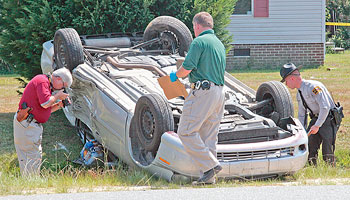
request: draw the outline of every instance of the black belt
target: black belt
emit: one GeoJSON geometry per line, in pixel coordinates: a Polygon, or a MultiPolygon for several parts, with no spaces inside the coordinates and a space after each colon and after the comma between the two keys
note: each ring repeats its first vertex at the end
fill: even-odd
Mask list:
{"type": "Polygon", "coordinates": [[[191,83],[191,89],[197,89],[195,90],[201,89],[206,90],[210,89],[211,84],[213,84],[217,86],[223,86],[223,84],[217,84],[213,82],[206,80],[201,80],[203,81],[198,81],[194,83],[191,83]]]}
{"type": "MultiPolygon", "coordinates": [[[[319,114],[320,113],[315,114],[309,113],[309,116],[312,120],[314,118],[318,118],[319,114]]],[[[333,118],[333,115],[330,111],[329,114],[328,113],[327,117],[333,118]]]]}

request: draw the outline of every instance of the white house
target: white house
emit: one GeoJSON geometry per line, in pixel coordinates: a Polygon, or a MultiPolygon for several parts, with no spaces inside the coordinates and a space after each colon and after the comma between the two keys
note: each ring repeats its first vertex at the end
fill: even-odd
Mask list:
{"type": "Polygon", "coordinates": [[[325,0],[238,0],[236,4],[235,11],[231,18],[231,22],[227,28],[233,35],[233,47],[229,53],[227,59],[227,69],[238,68],[276,68],[287,62],[292,62],[297,65],[310,66],[316,66],[324,64],[325,48],[325,0]]]}

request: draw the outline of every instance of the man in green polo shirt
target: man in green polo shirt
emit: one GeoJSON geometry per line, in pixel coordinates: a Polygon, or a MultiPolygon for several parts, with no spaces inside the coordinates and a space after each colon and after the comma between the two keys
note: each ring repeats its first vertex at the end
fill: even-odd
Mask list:
{"type": "Polygon", "coordinates": [[[225,47],[215,35],[213,29],[213,18],[208,12],[200,12],[195,15],[193,19],[193,24],[194,32],[196,37],[191,44],[189,51],[182,65],[177,72],[173,72],[169,75],[172,82],[180,78],[188,76],[191,83],[191,90],[184,103],[183,110],[178,129],[178,134],[183,144],[185,149],[192,158],[195,164],[198,166],[201,177],[192,184],[211,184],[215,183],[215,175],[222,169],[216,157],[216,152],[217,136],[221,119],[223,115],[224,107],[224,92],[223,90],[226,59],[225,47]]]}

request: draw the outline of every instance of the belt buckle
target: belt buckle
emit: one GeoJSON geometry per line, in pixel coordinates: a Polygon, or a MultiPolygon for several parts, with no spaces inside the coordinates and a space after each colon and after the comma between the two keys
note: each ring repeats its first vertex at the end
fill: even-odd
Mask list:
{"type": "Polygon", "coordinates": [[[201,82],[202,89],[205,90],[209,90],[210,88],[210,82],[207,80],[205,80],[201,82]]]}
{"type": "Polygon", "coordinates": [[[194,89],[198,90],[199,88],[200,90],[201,85],[201,81],[197,81],[195,84],[194,89]]]}

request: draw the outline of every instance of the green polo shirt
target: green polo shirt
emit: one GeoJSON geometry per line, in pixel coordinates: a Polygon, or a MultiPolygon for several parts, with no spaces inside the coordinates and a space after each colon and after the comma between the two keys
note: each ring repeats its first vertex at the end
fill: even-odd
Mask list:
{"type": "Polygon", "coordinates": [[[193,83],[199,80],[208,80],[215,83],[215,84],[222,85],[224,84],[224,76],[226,64],[226,55],[225,48],[221,41],[216,37],[213,30],[209,28],[209,30],[204,31],[197,37],[193,40],[191,44],[188,52],[182,65],[187,70],[192,70],[189,75],[189,82],[193,83]]]}

